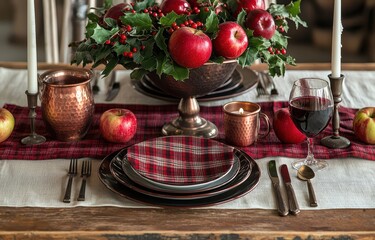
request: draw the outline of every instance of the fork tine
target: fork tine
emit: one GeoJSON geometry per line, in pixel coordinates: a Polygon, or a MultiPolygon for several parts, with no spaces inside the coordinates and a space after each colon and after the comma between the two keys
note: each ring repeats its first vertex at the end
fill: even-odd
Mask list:
{"type": "Polygon", "coordinates": [[[92,165],[91,161],[88,161],[88,168],[87,175],[90,176],[91,174],[92,169],[92,165]]]}
{"type": "Polygon", "coordinates": [[[74,163],[74,169],[73,173],[76,174],[77,174],[77,172],[78,166],[77,168],[78,163],[77,159],[73,159],[74,163]]]}
{"type": "Polygon", "coordinates": [[[81,168],[81,176],[83,176],[85,171],[84,172],[85,165],[85,161],[82,161],[81,168]]]}

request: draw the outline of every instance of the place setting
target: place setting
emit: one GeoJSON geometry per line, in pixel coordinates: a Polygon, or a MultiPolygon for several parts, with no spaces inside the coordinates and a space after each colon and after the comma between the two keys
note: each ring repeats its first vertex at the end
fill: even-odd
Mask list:
{"type": "Polygon", "coordinates": [[[102,161],[99,168],[99,178],[108,189],[122,196],[142,203],[165,207],[199,207],[215,205],[235,199],[249,192],[257,186],[260,176],[260,169],[254,160],[244,152],[214,140],[188,136],[166,136],[139,143],[106,156],[102,161]]]}

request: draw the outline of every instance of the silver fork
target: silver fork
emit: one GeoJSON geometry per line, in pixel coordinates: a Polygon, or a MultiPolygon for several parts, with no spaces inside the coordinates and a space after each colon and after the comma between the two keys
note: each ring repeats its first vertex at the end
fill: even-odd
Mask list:
{"type": "Polygon", "coordinates": [[[82,181],[80,190],[79,195],[77,199],[79,201],[83,201],[85,200],[85,196],[86,182],[87,178],[90,177],[91,173],[92,165],[90,160],[87,160],[82,162],[81,173],[82,181]]]}
{"type": "Polygon", "coordinates": [[[264,72],[263,75],[265,77],[269,80],[268,81],[272,86],[271,91],[270,89],[270,94],[273,95],[278,95],[278,91],[274,82],[274,79],[268,74],[270,73],[264,72]]]}
{"type": "Polygon", "coordinates": [[[256,90],[258,95],[258,96],[262,96],[267,95],[267,92],[266,91],[260,82],[257,84],[256,90]]]}
{"type": "Polygon", "coordinates": [[[71,159],[70,163],[69,168],[68,174],[69,178],[65,194],[63,200],[63,202],[68,203],[70,203],[71,191],[72,184],[73,178],[77,173],[77,159],[71,159]]]}

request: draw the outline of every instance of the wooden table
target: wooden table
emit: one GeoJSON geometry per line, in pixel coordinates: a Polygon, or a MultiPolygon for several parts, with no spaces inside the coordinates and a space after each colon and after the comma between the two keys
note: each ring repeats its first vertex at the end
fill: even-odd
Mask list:
{"type": "MultiPolygon", "coordinates": [[[[0,207],[0,239],[87,239],[221,239],[346,239],[375,239],[375,209],[337,210],[325,210],[303,211],[297,216],[279,217],[276,210],[258,210],[254,209],[244,210],[198,209],[136,209],[109,207],[44,208],[18,208],[0,207]]],[[[375,70],[375,63],[367,64],[343,64],[343,69],[352,70],[375,70]]],[[[329,70],[329,64],[301,64],[297,67],[290,67],[294,69],[329,70]]],[[[26,63],[0,63],[0,67],[25,68],[26,63]]],[[[46,64],[40,64],[38,69],[54,67],[46,64]]],[[[263,65],[253,67],[263,69],[263,65]]],[[[61,67],[66,65],[57,65],[61,67]]]]}

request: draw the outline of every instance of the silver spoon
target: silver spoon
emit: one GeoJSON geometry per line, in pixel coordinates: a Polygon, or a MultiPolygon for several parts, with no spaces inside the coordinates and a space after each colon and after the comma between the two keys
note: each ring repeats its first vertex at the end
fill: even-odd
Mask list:
{"type": "Polygon", "coordinates": [[[316,207],[318,206],[314,190],[311,181],[309,180],[315,178],[315,174],[313,170],[309,167],[305,165],[302,165],[298,170],[298,175],[297,173],[298,178],[304,181],[307,181],[308,190],[309,194],[310,204],[311,207],[316,207]]]}

